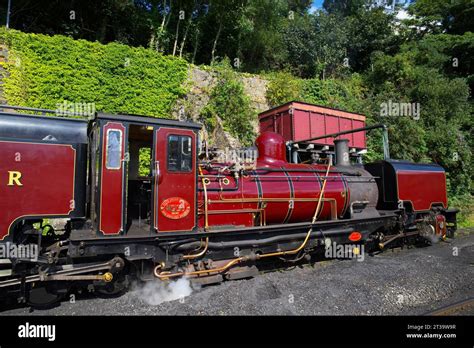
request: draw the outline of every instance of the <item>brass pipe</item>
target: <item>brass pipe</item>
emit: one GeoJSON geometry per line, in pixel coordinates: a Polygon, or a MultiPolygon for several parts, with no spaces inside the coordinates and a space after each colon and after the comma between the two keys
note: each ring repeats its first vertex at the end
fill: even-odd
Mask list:
{"type": "MultiPolygon", "coordinates": [[[[205,230],[207,230],[209,226],[208,223],[208,201],[207,190],[205,182],[205,178],[203,176],[202,181],[202,183],[204,195],[204,202],[205,220],[205,227],[204,225],[205,230]]],[[[202,169],[199,165],[199,174],[202,175],[202,169]]]]}
{"type": "MultiPolygon", "coordinates": [[[[308,232],[302,244],[298,248],[287,251],[283,251],[264,254],[253,256],[239,257],[230,261],[223,266],[208,270],[193,271],[188,273],[184,272],[180,272],[172,273],[167,271],[158,273],[158,271],[162,268],[161,265],[156,266],[154,270],[154,275],[161,280],[165,280],[176,277],[181,276],[198,276],[202,274],[216,273],[220,273],[226,270],[234,265],[243,261],[250,260],[254,258],[257,260],[262,258],[278,256],[290,255],[295,254],[302,250],[306,245],[309,239],[312,232],[312,226],[308,232]]],[[[322,198],[325,190],[327,179],[325,179],[322,186],[317,206],[312,222],[314,224],[317,218],[318,213],[321,206],[322,198]]],[[[327,171],[327,175],[331,166],[331,160],[328,165],[327,171]]]]}
{"type": "Polygon", "coordinates": [[[211,210],[207,213],[210,215],[228,214],[232,214],[251,213],[260,213],[262,209],[239,209],[231,210],[233,209],[230,209],[226,210],[211,210]]]}
{"type": "Polygon", "coordinates": [[[279,252],[269,253],[261,255],[259,255],[258,259],[267,257],[280,256],[296,254],[303,249],[306,245],[312,232],[312,229],[310,229],[307,234],[304,241],[303,242],[298,248],[292,250],[279,252]]]}
{"type": "Polygon", "coordinates": [[[166,280],[170,278],[173,278],[181,276],[195,276],[207,273],[219,273],[226,270],[227,269],[233,265],[240,262],[244,259],[243,257],[239,257],[239,258],[234,259],[229,262],[223,266],[214,269],[208,270],[195,271],[187,273],[183,272],[179,272],[173,273],[165,271],[163,272],[158,273],[158,271],[162,268],[158,266],[154,269],[154,276],[161,280],[166,280]]]}
{"type": "Polygon", "coordinates": [[[304,248],[311,234],[312,230],[307,233],[305,240],[303,242],[298,248],[290,250],[264,254],[251,256],[239,257],[235,259],[231,260],[223,266],[208,270],[193,271],[188,273],[184,272],[178,272],[172,273],[167,271],[158,273],[161,268],[161,265],[157,265],[154,270],[154,274],[158,279],[163,280],[168,280],[166,279],[182,276],[190,277],[191,276],[198,276],[203,274],[216,273],[220,273],[226,270],[232,266],[243,261],[248,261],[254,258],[257,260],[263,258],[268,257],[288,255],[295,254],[304,248]]]}
{"type": "MultiPolygon", "coordinates": [[[[311,227],[308,232],[305,239],[301,245],[296,249],[290,251],[282,252],[278,252],[266,254],[261,257],[264,257],[280,256],[296,254],[303,249],[306,245],[312,232],[312,227],[311,227]]],[[[316,221],[321,206],[322,198],[323,197],[326,185],[327,179],[325,179],[322,186],[317,206],[315,213],[313,217],[312,223],[313,225],[316,221]]],[[[331,162],[329,162],[326,175],[327,176],[330,168],[331,166],[331,162]]]]}
{"type": "MultiPolygon", "coordinates": [[[[264,179],[268,178],[277,179],[283,179],[286,181],[287,177],[286,176],[264,175],[259,175],[249,174],[245,177],[264,179]]],[[[199,177],[210,178],[223,179],[231,175],[198,175],[199,177]]],[[[289,178],[299,178],[312,179],[307,181],[316,181],[314,176],[304,175],[293,175],[289,178]]],[[[328,178],[333,179],[335,180],[333,181],[338,181],[342,180],[342,176],[327,176],[328,178]]],[[[374,178],[371,176],[359,176],[358,174],[357,178],[363,177],[364,178],[374,178]]],[[[339,174],[343,174],[345,173],[336,172],[332,172],[330,173],[339,174]]],[[[320,176],[320,178],[325,178],[326,176],[320,176]]]]}
{"type": "MultiPolygon", "coordinates": [[[[265,254],[261,257],[263,257],[282,256],[296,254],[303,249],[306,245],[312,232],[312,227],[310,227],[305,239],[301,245],[296,249],[290,251],[282,252],[277,252],[273,253],[265,254]]],[[[327,179],[325,179],[322,186],[317,206],[315,213],[313,217],[312,224],[316,222],[319,212],[321,205],[323,195],[325,190],[327,179]]],[[[329,162],[326,175],[327,178],[327,176],[331,166],[331,162],[329,162]]]]}
{"type": "Polygon", "coordinates": [[[419,234],[418,232],[413,232],[403,233],[403,232],[396,235],[390,237],[386,240],[378,244],[380,249],[384,249],[387,245],[400,238],[407,237],[419,234]]]}
{"type": "MultiPolygon", "coordinates": [[[[327,177],[331,166],[333,161],[329,160],[326,173],[326,177],[323,182],[323,185],[322,185],[317,206],[315,213],[313,217],[312,223],[314,224],[316,221],[318,215],[321,204],[322,197],[323,197],[327,181],[327,177]]],[[[310,229],[311,232],[312,228],[312,226],[310,229]]]]}
{"type": "MultiPolygon", "coordinates": [[[[194,254],[184,255],[182,258],[186,260],[194,259],[202,256],[207,252],[209,241],[209,237],[206,237],[204,249],[198,253],[194,254]]],[[[202,241],[201,239],[201,243],[202,245],[202,241]]]]}

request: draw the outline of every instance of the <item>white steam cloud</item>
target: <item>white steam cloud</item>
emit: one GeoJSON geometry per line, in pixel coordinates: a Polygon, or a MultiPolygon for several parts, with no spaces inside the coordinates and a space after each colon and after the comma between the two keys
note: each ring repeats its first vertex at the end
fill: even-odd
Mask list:
{"type": "Polygon", "coordinates": [[[430,242],[432,243],[430,244],[435,244],[439,242],[440,242],[441,238],[439,235],[433,235],[432,234],[425,236],[426,239],[430,242]]]}
{"type": "Polygon", "coordinates": [[[165,282],[159,280],[146,282],[142,285],[136,287],[132,292],[132,294],[148,304],[154,306],[164,302],[182,299],[192,293],[193,289],[189,280],[185,278],[181,278],[175,281],[165,282]]]}

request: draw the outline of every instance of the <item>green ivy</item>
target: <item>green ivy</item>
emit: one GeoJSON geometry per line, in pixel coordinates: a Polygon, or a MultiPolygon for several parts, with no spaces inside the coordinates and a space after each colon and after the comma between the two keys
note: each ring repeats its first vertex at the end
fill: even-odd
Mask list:
{"type": "Polygon", "coordinates": [[[76,103],[94,103],[97,111],[113,113],[125,113],[170,118],[172,108],[177,99],[185,94],[184,83],[187,77],[187,62],[176,57],[166,56],[145,48],[135,48],[113,43],[107,45],[83,40],[74,40],[68,37],[28,34],[3,28],[0,32],[0,43],[8,47],[8,62],[2,64],[8,73],[4,80],[4,93],[9,104],[32,107],[55,109],[57,104],[66,101],[76,103]]]}
{"type": "Polygon", "coordinates": [[[327,79],[323,80],[317,79],[308,79],[303,81],[302,86],[301,99],[306,102],[319,105],[355,112],[364,113],[364,94],[365,90],[362,79],[358,74],[353,74],[350,78],[342,79],[327,79]]]}
{"type": "Polygon", "coordinates": [[[302,101],[302,89],[304,80],[294,77],[291,73],[287,72],[275,72],[273,73],[269,73],[265,75],[269,82],[267,86],[266,98],[270,107],[275,107],[286,103],[292,101],[302,101]]]}

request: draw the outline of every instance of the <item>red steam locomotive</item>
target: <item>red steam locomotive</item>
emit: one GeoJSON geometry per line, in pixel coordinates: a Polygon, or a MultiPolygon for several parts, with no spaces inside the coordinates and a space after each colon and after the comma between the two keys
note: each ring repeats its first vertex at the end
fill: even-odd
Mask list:
{"type": "Polygon", "coordinates": [[[256,148],[246,149],[245,154],[258,154],[253,162],[240,154],[228,158],[199,144],[199,124],[141,116],[97,114],[92,119],[45,116],[55,111],[5,106],[0,114],[0,244],[4,251],[29,247],[36,255],[8,255],[0,260],[0,296],[14,295],[33,304],[53,300],[67,292],[72,284],[86,284],[108,293],[119,291],[127,284],[129,275],[134,274],[143,280],[156,279],[166,280],[184,276],[204,284],[255,276],[261,259],[276,259],[291,263],[306,259],[331,244],[363,244],[373,250],[408,241],[442,238],[453,234],[456,228],[456,210],[447,207],[445,170],[436,164],[419,164],[389,159],[386,129],[383,125],[366,127],[363,115],[302,103],[292,102],[259,114],[261,133],[256,140],[256,148]],[[366,131],[376,128],[384,130],[385,160],[368,164],[362,164],[362,156],[366,150],[366,131]]]}

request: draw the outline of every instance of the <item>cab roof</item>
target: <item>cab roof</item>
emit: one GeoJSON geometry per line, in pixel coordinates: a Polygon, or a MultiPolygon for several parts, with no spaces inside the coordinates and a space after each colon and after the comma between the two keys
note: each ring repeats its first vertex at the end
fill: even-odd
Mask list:
{"type": "Polygon", "coordinates": [[[106,120],[122,122],[157,125],[196,129],[198,130],[202,128],[200,124],[192,122],[174,120],[170,119],[154,117],[137,115],[125,114],[116,114],[98,113],[95,119],[102,120],[106,120]]]}

